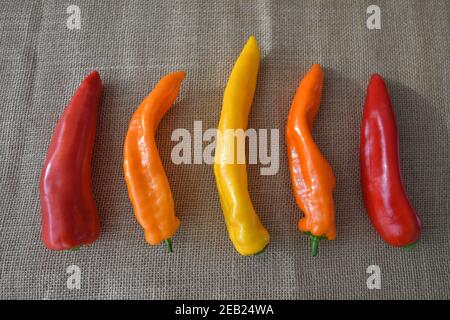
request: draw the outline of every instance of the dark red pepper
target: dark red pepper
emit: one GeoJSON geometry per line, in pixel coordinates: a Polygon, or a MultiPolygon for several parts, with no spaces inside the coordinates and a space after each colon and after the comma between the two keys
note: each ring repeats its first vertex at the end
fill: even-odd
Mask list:
{"type": "Polygon", "coordinates": [[[398,132],[395,118],[387,88],[382,77],[376,74],[371,77],[368,87],[364,109],[361,129],[360,158],[361,182],[366,209],[375,228],[382,238],[390,245],[400,247],[413,245],[418,241],[421,231],[421,222],[410,202],[404,188],[401,176],[399,157],[398,132]]]}
{"type": "Polygon", "coordinates": [[[93,71],[80,85],[58,122],[52,137],[41,175],[40,186],[40,200],[42,212],[42,238],[45,245],[50,249],[57,250],[72,249],[81,245],[90,244],[98,238],[100,230],[100,225],[91,185],[91,161],[94,143],[98,110],[101,102],[102,84],[98,72],[93,71]]]}

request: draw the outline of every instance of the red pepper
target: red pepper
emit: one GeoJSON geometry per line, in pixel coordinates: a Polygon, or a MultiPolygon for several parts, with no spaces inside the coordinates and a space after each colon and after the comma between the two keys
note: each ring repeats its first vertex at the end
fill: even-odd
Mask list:
{"type": "Polygon", "coordinates": [[[421,231],[421,222],[410,202],[404,188],[401,176],[399,157],[398,132],[395,118],[387,88],[382,77],[376,74],[371,77],[368,87],[361,128],[360,157],[361,182],[366,209],[375,228],[382,238],[390,245],[399,247],[412,246],[418,241],[421,231]]]}
{"type": "Polygon", "coordinates": [[[49,249],[58,250],[71,249],[94,242],[98,237],[100,230],[100,225],[91,185],[91,161],[94,143],[98,110],[101,102],[102,84],[98,72],[94,71],[83,81],[59,120],[52,137],[41,175],[40,186],[40,200],[42,212],[42,238],[44,243],[49,249]]]}

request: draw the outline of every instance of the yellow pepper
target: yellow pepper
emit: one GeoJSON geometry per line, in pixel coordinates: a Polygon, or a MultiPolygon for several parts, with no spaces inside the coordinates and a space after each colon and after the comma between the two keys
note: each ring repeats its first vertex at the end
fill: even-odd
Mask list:
{"type": "Polygon", "coordinates": [[[237,60],[230,76],[224,93],[222,111],[218,127],[214,169],[218,191],[225,220],[230,239],[238,252],[243,256],[253,255],[263,252],[269,242],[269,234],[262,224],[252,204],[248,190],[246,164],[237,160],[237,137],[228,135],[227,132],[247,129],[248,118],[255,90],[259,66],[260,56],[258,44],[255,38],[251,36],[237,60]],[[228,161],[230,154],[233,155],[232,161],[228,161]]]}

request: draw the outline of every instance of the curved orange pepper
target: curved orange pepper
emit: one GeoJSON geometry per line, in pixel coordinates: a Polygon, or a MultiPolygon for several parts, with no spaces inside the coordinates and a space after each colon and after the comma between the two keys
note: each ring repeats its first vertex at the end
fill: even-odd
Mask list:
{"type": "Polygon", "coordinates": [[[171,238],[178,228],[180,223],[175,214],[173,197],[168,180],[161,161],[155,140],[155,133],[162,118],[172,105],[177,97],[182,81],[185,76],[185,72],[175,72],[163,77],[150,94],[146,97],[133,115],[127,133],[124,146],[124,171],[130,200],[133,206],[136,218],[145,231],[145,237],[147,242],[153,246],[164,241],[168,247],[170,253],[172,251],[171,238]]]}
{"type": "Polygon", "coordinates": [[[292,104],[286,128],[286,139],[288,150],[288,157],[292,184],[296,202],[305,215],[298,223],[298,229],[310,236],[311,242],[312,256],[316,255],[320,239],[325,238],[329,240],[334,240],[336,235],[335,214],[335,208],[332,194],[335,184],[335,179],[331,167],[321,153],[312,136],[312,126],[319,108],[324,76],[321,66],[315,63],[300,83],[292,104]]]}

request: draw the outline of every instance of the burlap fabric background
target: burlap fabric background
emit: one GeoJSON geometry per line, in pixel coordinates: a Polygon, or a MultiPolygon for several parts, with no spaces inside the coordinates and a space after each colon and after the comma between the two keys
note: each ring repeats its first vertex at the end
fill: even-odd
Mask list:
{"type": "Polygon", "coordinates": [[[449,213],[450,179],[449,151],[450,101],[449,19],[450,5],[448,1],[129,1],[2,1],[0,5],[0,117],[1,121],[0,298],[69,299],[177,298],[188,299],[211,298],[331,299],[428,298],[448,299],[450,295],[449,213]],[[217,126],[223,91],[233,64],[247,38],[252,34],[259,40],[263,58],[249,125],[253,128],[279,128],[281,133],[280,170],[276,176],[259,176],[259,165],[249,166],[249,188],[256,209],[271,235],[271,245],[262,256],[245,258],[238,255],[228,239],[216,191],[212,167],[207,165],[174,165],[170,159],[172,131],[179,127],[192,131],[194,120],[202,121],[204,129],[217,126]],[[93,69],[99,70],[105,86],[93,162],[94,188],[102,224],[101,236],[96,243],[77,252],[52,252],[44,248],[40,239],[39,175],[54,125],[80,81],[93,69]],[[359,183],[358,150],[360,120],[365,91],[370,74],[376,72],[386,76],[400,130],[401,156],[405,185],[423,221],[423,236],[416,250],[407,253],[383,243],[370,224],[363,207],[359,183]],[[181,226],[174,240],[175,253],[169,256],[162,247],[149,247],[132,213],[122,173],[122,143],[131,114],[163,74],[181,69],[188,72],[179,100],[162,122],[157,137],[160,152],[172,186],[181,226]],[[299,213],[292,196],[284,144],[284,127],[291,101],[300,79],[313,63],[322,63],[326,73],[322,105],[314,128],[316,140],[335,171],[338,237],[335,242],[322,241],[318,258],[309,257],[309,240],[296,230],[299,213]],[[366,28],[366,8],[371,4],[380,5],[382,12],[382,30],[371,31],[366,28]],[[82,9],[82,30],[68,30],[66,7],[75,3],[82,9]],[[382,276],[381,290],[368,290],[366,284],[368,265],[380,265],[382,276]],[[81,267],[81,290],[68,290],[66,268],[73,263],[81,267]]]}

